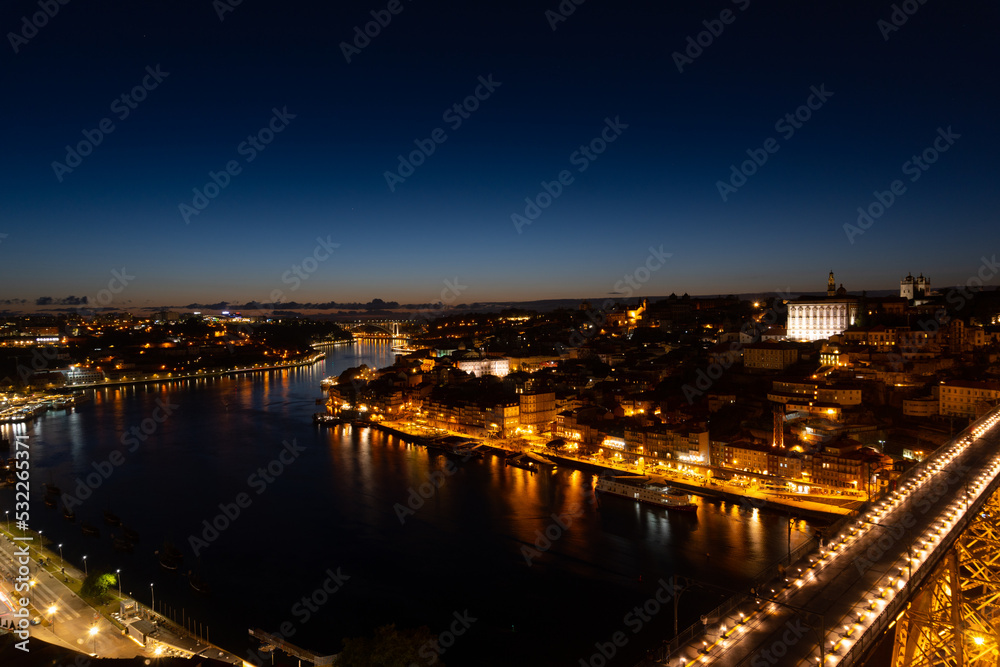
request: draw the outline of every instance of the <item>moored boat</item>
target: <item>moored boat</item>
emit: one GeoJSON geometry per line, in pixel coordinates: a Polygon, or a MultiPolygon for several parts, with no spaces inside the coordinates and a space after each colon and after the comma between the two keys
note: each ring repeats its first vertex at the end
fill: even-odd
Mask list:
{"type": "Polygon", "coordinates": [[[85,535],[95,537],[100,537],[100,530],[95,526],[87,522],[81,522],[81,532],[85,535]]]}
{"type": "Polygon", "coordinates": [[[178,570],[183,560],[183,555],[170,541],[165,541],[163,549],[156,552],[160,563],[163,568],[169,570],[174,571],[178,570]]]}
{"type": "Polygon", "coordinates": [[[638,483],[625,481],[611,477],[600,477],[595,490],[599,493],[604,493],[632,499],[638,502],[674,510],[693,512],[697,511],[698,507],[687,494],[679,493],[665,485],[647,482],[638,483]]]}
{"type": "Polygon", "coordinates": [[[523,454],[516,454],[505,459],[505,465],[515,467],[534,473],[539,471],[539,465],[529,459],[523,454]]]}
{"type": "Polygon", "coordinates": [[[133,551],[133,544],[128,539],[119,537],[114,537],[112,534],[113,542],[113,547],[116,551],[120,551],[130,553],[133,551]]]}

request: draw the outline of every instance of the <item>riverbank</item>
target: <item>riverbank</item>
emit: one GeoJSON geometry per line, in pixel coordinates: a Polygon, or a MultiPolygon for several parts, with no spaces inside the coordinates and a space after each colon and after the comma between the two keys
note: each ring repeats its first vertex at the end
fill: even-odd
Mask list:
{"type": "Polygon", "coordinates": [[[98,388],[167,383],[182,380],[229,376],[235,376],[301,367],[314,365],[325,358],[326,354],[321,352],[299,361],[262,366],[256,365],[252,367],[229,369],[221,371],[203,371],[187,374],[169,375],[165,377],[157,377],[129,380],[107,381],[103,382],[77,385],[73,385],[71,389],[94,389],[98,388]]]}
{"type": "Polygon", "coordinates": [[[0,594],[6,594],[9,599],[19,599],[26,596],[5,583],[15,581],[14,565],[23,566],[21,554],[15,562],[15,549],[27,545],[31,587],[27,597],[32,618],[38,623],[30,626],[31,638],[76,651],[93,640],[93,651],[87,651],[102,658],[169,657],[193,657],[198,655],[233,664],[243,664],[240,658],[193,634],[170,619],[109,588],[105,602],[96,606],[82,597],[81,592],[86,573],[67,563],[56,553],[47,548],[41,533],[10,530],[0,524],[0,570],[6,580],[0,583],[0,594]],[[142,635],[144,642],[136,640],[135,635],[142,635]],[[124,608],[132,610],[123,615],[124,608]]]}
{"type": "Polygon", "coordinates": [[[747,487],[710,478],[701,483],[696,479],[666,470],[651,470],[605,461],[585,460],[567,455],[554,453],[541,446],[518,447],[505,440],[478,440],[465,434],[437,429],[427,429],[425,434],[397,422],[371,422],[364,425],[396,436],[413,444],[425,446],[433,438],[451,435],[470,439],[480,445],[509,452],[530,451],[551,461],[555,465],[563,465],[591,474],[625,474],[649,477],[651,481],[664,484],[708,498],[714,498],[753,508],[759,508],[821,521],[829,521],[852,514],[863,505],[862,501],[834,495],[798,494],[767,492],[757,487],[747,487]]]}

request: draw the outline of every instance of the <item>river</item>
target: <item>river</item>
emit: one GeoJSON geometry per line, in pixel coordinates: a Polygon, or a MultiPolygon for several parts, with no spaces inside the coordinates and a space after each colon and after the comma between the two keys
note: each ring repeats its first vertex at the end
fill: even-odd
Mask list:
{"type": "MultiPolygon", "coordinates": [[[[363,363],[380,368],[393,362],[389,343],[372,341],[328,348],[328,357],[314,366],[250,375],[93,390],[93,400],[68,412],[50,412],[28,425],[3,425],[0,438],[26,432],[32,451],[32,525],[62,547],[67,563],[122,573],[123,590],[148,606],[154,593],[157,609],[207,625],[211,640],[242,656],[257,645],[246,630],[284,631],[291,642],[324,655],[338,652],[343,638],[369,634],[379,626],[394,623],[399,630],[424,626],[442,635],[439,647],[425,647],[426,665],[437,659],[451,665],[601,665],[601,652],[612,654],[606,665],[630,665],[673,632],[672,608],[656,603],[637,613],[673,573],[726,589],[737,589],[788,552],[787,517],[700,498],[697,514],[673,513],[615,498],[592,502],[593,476],[564,468],[532,474],[488,456],[462,463],[365,427],[322,429],[312,424],[322,378],[363,363]],[[43,504],[44,484],[54,484],[79,501],[75,525],[43,504]],[[121,530],[103,523],[107,509],[142,536],[132,554],[114,551],[110,535],[121,530]],[[163,570],[154,554],[168,540],[185,554],[177,572],[163,570]],[[189,572],[211,585],[208,596],[191,589],[189,572]],[[100,527],[100,538],[85,537],[79,529],[82,520],[100,527]]],[[[681,596],[681,628],[723,599],[720,590],[702,586],[681,596]]],[[[812,535],[810,526],[797,520],[790,535],[793,548],[812,535]]],[[[13,491],[2,489],[0,509],[12,509],[13,491]]]]}

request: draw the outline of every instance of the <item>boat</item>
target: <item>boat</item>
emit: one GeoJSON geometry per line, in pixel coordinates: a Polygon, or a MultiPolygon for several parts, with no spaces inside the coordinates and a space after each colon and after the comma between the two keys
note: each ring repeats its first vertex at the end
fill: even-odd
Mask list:
{"type": "Polygon", "coordinates": [[[95,526],[87,522],[81,522],[81,532],[85,535],[95,537],[100,537],[100,530],[95,526]]]}
{"type": "Polygon", "coordinates": [[[335,426],[341,424],[342,420],[335,416],[323,413],[314,413],[313,418],[313,422],[318,425],[327,426],[335,426]]]}
{"type": "Polygon", "coordinates": [[[58,496],[62,495],[61,489],[55,485],[49,484],[45,484],[45,489],[46,497],[51,496],[58,496]]]}
{"type": "Polygon", "coordinates": [[[505,466],[510,466],[522,469],[532,473],[538,472],[539,468],[538,464],[530,460],[523,454],[516,454],[505,459],[505,466]]]}
{"type": "Polygon", "coordinates": [[[125,538],[116,537],[112,534],[113,543],[113,547],[116,551],[120,551],[130,553],[132,552],[134,546],[131,541],[125,538]]]}
{"type": "Polygon", "coordinates": [[[56,505],[56,497],[53,495],[46,495],[44,499],[44,503],[47,507],[54,508],[56,505]]]}
{"type": "Polygon", "coordinates": [[[162,549],[156,552],[162,567],[168,570],[177,571],[183,561],[183,554],[171,543],[167,541],[162,549]]]}
{"type": "Polygon", "coordinates": [[[698,508],[689,495],[676,492],[666,485],[648,482],[642,483],[630,482],[611,477],[600,477],[595,489],[600,494],[615,495],[632,499],[638,502],[680,511],[695,512],[698,508]]]}
{"type": "Polygon", "coordinates": [[[525,454],[528,458],[537,463],[549,466],[557,466],[553,461],[531,451],[526,451],[525,454]]]}
{"type": "Polygon", "coordinates": [[[104,510],[104,520],[106,524],[113,526],[121,526],[121,521],[119,517],[118,517],[109,510],[104,510]]]}
{"type": "Polygon", "coordinates": [[[126,538],[134,543],[140,542],[140,537],[138,532],[123,525],[122,530],[125,537],[126,538]]]}
{"type": "Polygon", "coordinates": [[[71,510],[68,506],[64,506],[63,513],[64,518],[71,522],[75,522],[76,516],[72,509],[71,510]]]}
{"type": "Polygon", "coordinates": [[[204,595],[208,595],[210,592],[210,587],[207,581],[190,571],[189,572],[188,578],[190,587],[195,591],[204,595]]]}

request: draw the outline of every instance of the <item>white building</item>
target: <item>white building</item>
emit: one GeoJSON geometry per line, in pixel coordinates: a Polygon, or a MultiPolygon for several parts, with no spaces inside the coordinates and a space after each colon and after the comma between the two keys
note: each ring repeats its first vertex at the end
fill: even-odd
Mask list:
{"type": "Polygon", "coordinates": [[[787,336],[788,340],[809,342],[826,339],[841,333],[854,324],[857,317],[858,306],[856,298],[848,296],[843,286],[837,288],[834,279],[834,274],[830,271],[826,298],[803,298],[787,302],[788,313],[787,336]]]}
{"type": "Polygon", "coordinates": [[[493,375],[497,377],[505,377],[509,372],[510,362],[510,358],[488,358],[484,359],[461,360],[457,362],[457,368],[462,371],[471,373],[478,377],[485,375],[493,375]]]}
{"type": "Polygon", "coordinates": [[[931,292],[930,280],[929,277],[925,277],[921,274],[915,278],[910,273],[900,281],[900,297],[912,300],[924,299],[930,296],[931,292]]]}

